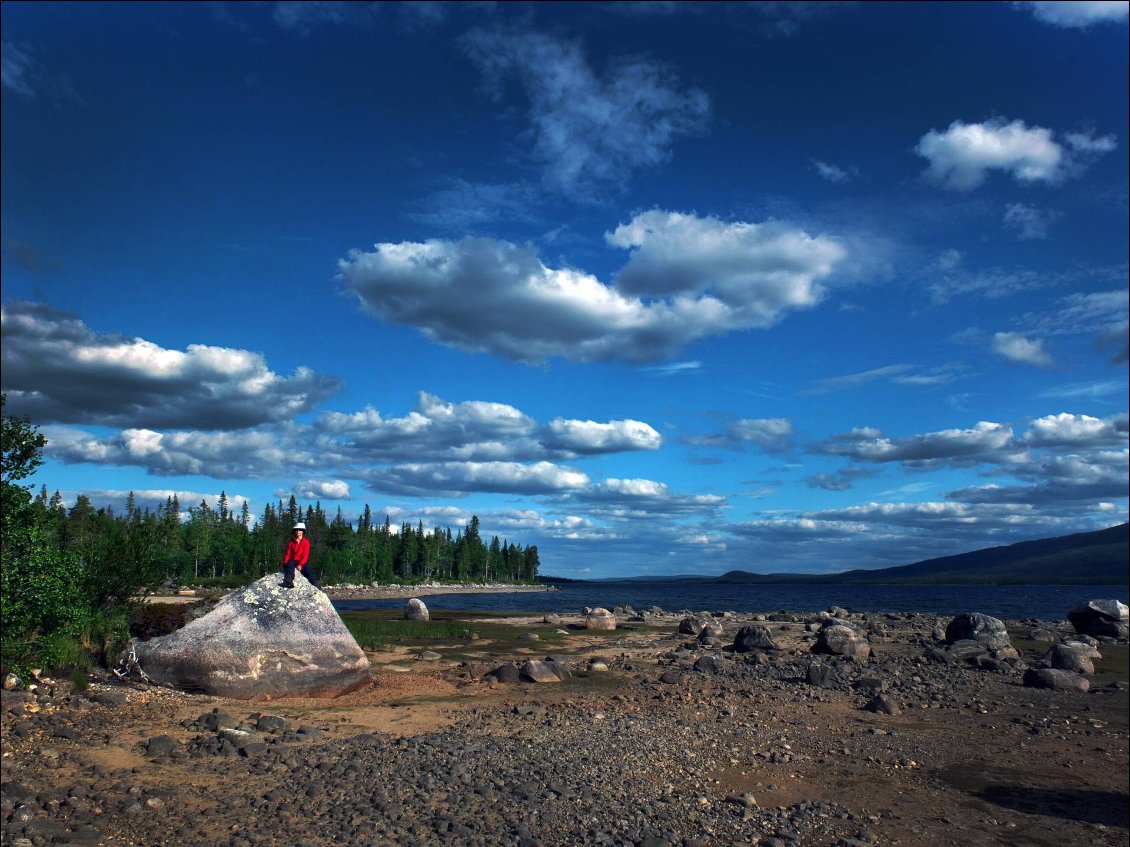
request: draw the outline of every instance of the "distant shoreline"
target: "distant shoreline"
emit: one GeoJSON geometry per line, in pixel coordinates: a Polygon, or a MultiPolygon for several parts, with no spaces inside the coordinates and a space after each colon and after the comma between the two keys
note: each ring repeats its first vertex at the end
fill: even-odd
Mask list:
{"type": "MultiPolygon", "coordinates": [[[[376,600],[399,599],[447,594],[504,593],[538,593],[556,591],[558,587],[551,585],[533,585],[502,583],[492,584],[457,584],[449,585],[432,583],[411,586],[399,585],[332,585],[323,587],[327,596],[334,599],[376,600]]],[[[146,603],[186,604],[195,602],[211,594],[206,590],[201,592],[191,589],[183,589],[175,594],[153,594],[145,598],[146,603]]]]}

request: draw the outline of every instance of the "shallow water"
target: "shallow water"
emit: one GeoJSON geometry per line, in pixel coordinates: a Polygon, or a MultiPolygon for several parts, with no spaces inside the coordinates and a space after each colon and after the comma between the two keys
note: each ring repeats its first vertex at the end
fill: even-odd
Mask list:
{"type": "MultiPolygon", "coordinates": [[[[642,611],[655,605],[667,611],[694,610],[749,612],[770,612],[784,610],[800,613],[822,611],[834,605],[857,611],[934,613],[944,615],[978,612],[1004,619],[1062,620],[1072,608],[1092,599],[1115,599],[1127,603],[1129,586],[1063,585],[982,586],[806,585],[737,585],[626,582],[563,584],[553,591],[528,593],[441,594],[423,598],[429,609],[467,611],[507,611],[576,613],[586,606],[612,607],[623,603],[642,611]]],[[[340,612],[402,607],[404,599],[376,600],[342,600],[333,603],[340,612]]]]}

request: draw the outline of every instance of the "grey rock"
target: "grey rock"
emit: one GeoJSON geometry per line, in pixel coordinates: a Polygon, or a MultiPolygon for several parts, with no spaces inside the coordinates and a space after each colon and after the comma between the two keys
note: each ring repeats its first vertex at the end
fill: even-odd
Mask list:
{"type": "Polygon", "coordinates": [[[1004,660],[996,658],[987,654],[983,654],[976,657],[972,662],[975,667],[981,670],[1008,675],[1015,673],[1018,668],[1004,660]]]}
{"type": "Polygon", "coordinates": [[[894,716],[902,715],[902,708],[894,698],[886,693],[876,695],[870,700],[865,708],[869,711],[894,716]]]}
{"type": "Polygon", "coordinates": [[[141,668],[157,684],[214,695],[243,699],[290,696],[333,697],[370,684],[369,661],[325,595],[305,580],[297,580],[292,589],[282,589],[278,575],[268,575],[226,596],[212,611],[169,635],[142,642],[133,642],[141,668]]]}
{"type": "Polygon", "coordinates": [[[683,618],[680,622],[678,629],[679,634],[696,636],[702,631],[707,619],[692,615],[683,618]]]}
{"type": "Polygon", "coordinates": [[[1055,644],[1049,652],[1048,657],[1053,669],[1065,670],[1080,674],[1090,675],[1094,673],[1094,666],[1088,652],[1093,649],[1086,645],[1081,645],[1077,648],[1064,644],[1055,644]]]}
{"type": "Polygon", "coordinates": [[[521,675],[518,666],[512,663],[507,663],[486,674],[486,678],[491,679],[504,684],[516,684],[521,681],[521,675]]]}
{"type": "Polygon", "coordinates": [[[107,706],[120,706],[125,704],[128,700],[126,693],[122,691],[112,690],[95,692],[90,695],[90,699],[99,704],[107,706]]]}
{"type": "Polygon", "coordinates": [[[1005,626],[999,619],[979,613],[965,613],[954,617],[946,627],[945,638],[946,643],[952,645],[959,641],[968,640],[979,642],[985,646],[987,651],[1013,647],[1005,626]]]}
{"type": "Polygon", "coordinates": [[[719,673],[725,671],[726,667],[726,662],[718,657],[711,655],[699,657],[693,664],[694,670],[705,673],[719,673]]]}
{"type": "Polygon", "coordinates": [[[277,716],[267,715],[263,715],[258,720],[256,724],[256,729],[261,732],[275,734],[284,732],[289,730],[291,723],[288,719],[277,716]]]}
{"type": "Polygon", "coordinates": [[[811,647],[811,652],[843,656],[859,663],[867,663],[872,650],[869,641],[854,627],[837,622],[825,625],[818,634],[816,642],[811,647]]]}
{"type": "Polygon", "coordinates": [[[973,639],[963,639],[952,642],[947,646],[946,651],[954,661],[973,661],[982,655],[987,656],[991,649],[984,642],[973,639]]]}
{"type": "Polygon", "coordinates": [[[817,661],[813,661],[808,667],[806,677],[809,684],[821,688],[835,688],[839,686],[841,680],[838,672],[833,666],[817,661]]]}
{"type": "Polygon", "coordinates": [[[176,739],[166,735],[151,737],[145,744],[145,754],[150,758],[169,755],[180,748],[180,744],[176,739]]]}
{"type": "Polygon", "coordinates": [[[562,663],[555,661],[528,660],[519,667],[519,675],[522,680],[538,683],[557,683],[570,678],[571,674],[562,663]]]}
{"type": "Polygon", "coordinates": [[[754,650],[778,650],[777,646],[773,639],[771,631],[766,627],[758,624],[743,627],[736,633],[733,645],[734,652],[750,652],[754,650]]]}
{"type": "Polygon", "coordinates": [[[1080,693],[1088,693],[1090,689],[1089,683],[1085,677],[1071,671],[1047,668],[1030,668],[1024,673],[1023,684],[1027,687],[1057,690],[1062,691],[1076,691],[1080,693]]]}
{"type": "Polygon", "coordinates": [[[713,618],[703,619],[703,625],[698,634],[698,641],[705,642],[712,639],[718,639],[724,634],[724,628],[722,622],[713,618]]]}
{"type": "Polygon", "coordinates": [[[1070,611],[1067,616],[1077,633],[1089,635],[1096,637],[1127,638],[1130,631],[1130,610],[1127,605],[1113,599],[1094,599],[1070,611]]]}
{"type": "Polygon", "coordinates": [[[233,728],[224,728],[217,733],[223,738],[230,742],[237,750],[241,750],[250,745],[264,743],[264,738],[262,734],[256,731],[252,731],[233,728]]]}

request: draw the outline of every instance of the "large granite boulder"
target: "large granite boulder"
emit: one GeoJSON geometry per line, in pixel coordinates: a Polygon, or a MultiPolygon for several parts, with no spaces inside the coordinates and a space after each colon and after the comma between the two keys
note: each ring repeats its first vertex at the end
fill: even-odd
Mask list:
{"type": "Polygon", "coordinates": [[[270,699],[280,697],[334,697],[370,684],[370,663],[325,594],[303,579],[296,580],[292,589],[283,589],[279,574],[271,574],[227,595],[210,612],[168,635],[141,642],[130,642],[138,664],[153,682],[178,689],[240,699],[270,699]]]}
{"type": "Polygon", "coordinates": [[[1004,623],[996,618],[978,613],[965,613],[954,617],[946,627],[945,640],[947,644],[953,645],[961,641],[972,641],[980,643],[988,651],[992,651],[1013,648],[1004,623]]]}
{"type": "Polygon", "coordinates": [[[1095,637],[1105,637],[1126,639],[1130,630],[1130,609],[1118,600],[1108,599],[1109,600],[1097,599],[1082,605],[1069,612],[1067,617],[1078,633],[1095,637]]]}

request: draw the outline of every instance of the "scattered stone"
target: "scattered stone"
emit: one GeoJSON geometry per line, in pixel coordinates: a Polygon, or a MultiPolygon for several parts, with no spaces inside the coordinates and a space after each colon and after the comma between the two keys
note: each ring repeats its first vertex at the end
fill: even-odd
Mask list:
{"type": "Polygon", "coordinates": [[[1087,645],[1080,644],[1076,646],[1062,643],[1053,646],[1048,655],[1052,668],[1069,671],[1079,674],[1094,675],[1094,666],[1089,653],[1094,649],[1087,645]]]}
{"type": "Polygon", "coordinates": [[[823,626],[810,652],[842,656],[859,663],[866,663],[871,655],[871,645],[867,638],[853,626],[834,618],[823,626]]]}
{"type": "Polygon", "coordinates": [[[997,618],[978,613],[965,613],[954,617],[946,627],[945,640],[947,644],[953,645],[960,641],[973,641],[983,646],[985,652],[1012,647],[1005,624],[997,618]]]}
{"type": "Polygon", "coordinates": [[[903,711],[901,707],[895,699],[886,693],[874,696],[865,707],[869,711],[894,716],[902,715],[903,711]]]}
{"type": "Polygon", "coordinates": [[[521,680],[521,674],[517,665],[512,663],[506,663],[493,670],[486,674],[485,678],[494,680],[503,684],[518,684],[521,680]]]}
{"type": "Polygon", "coordinates": [[[742,627],[735,636],[733,647],[733,651],[743,653],[758,650],[775,650],[779,649],[773,639],[771,631],[766,627],[758,624],[742,627]]]}
{"type": "Polygon", "coordinates": [[[818,687],[831,689],[839,687],[841,681],[840,676],[836,669],[832,666],[818,661],[814,661],[808,665],[806,677],[809,684],[818,687]]]}
{"type": "Polygon", "coordinates": [[[685,617],[681,620],[677,630],[680,635],[689,635],[697,637],[702,630],[705,624],[705,619],[695,615],[691,615],[685,617]]]}
{"type": "Polygon", "coordinates": [[[147,757],[154,758],[162,756],[166,756],[176,751],[180,748],[180,743],[175,738],[165,735],[152,737],[144,743],[145,753],[147,757]]]}
{"type": "Polygon", "coordinates": [[[1087,679],[1079,674],[1066,670],[1047,668],[1030,668],[1024,673],[1023,684],[1027,687],[1049,689],[1061,691],[1076,691],[1080,693],[1089,693],[1090,685],[1087,679]]]}
{"type": "Polygon", "coordinates": [[[554,683],[563,681],[571,678],[571,673],[565,665],[555,660],[528,660],[519,667],[519,675],[522,680],[538,683],[554,683]]]}

